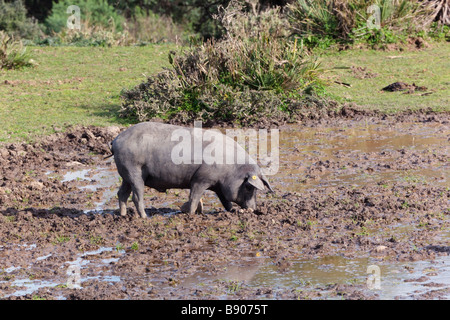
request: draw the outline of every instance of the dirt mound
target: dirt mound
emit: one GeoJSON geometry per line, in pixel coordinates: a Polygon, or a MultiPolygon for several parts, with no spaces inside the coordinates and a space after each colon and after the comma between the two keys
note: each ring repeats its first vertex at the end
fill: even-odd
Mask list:
{"type": "Polygon", "coordinates": [[[392,92],[399,91],[407,91],[407,93],[412,93],[416,91],[426,91],[427,89],[426,87],[422,86],[417,86],[414,82],[413,84],[409,84],[402,82],[395,82],[381,89],[381,90],[386,91],[392,92]]]}

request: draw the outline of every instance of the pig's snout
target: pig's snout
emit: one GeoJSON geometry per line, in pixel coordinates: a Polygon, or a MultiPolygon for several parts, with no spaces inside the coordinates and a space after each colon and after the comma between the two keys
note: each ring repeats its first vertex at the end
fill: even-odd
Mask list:
{"type": "Polygon", "coordinates": [[[241,207],[244,209],[250,209],[254,211],[255,209],[256,211],[256,202],[253,198],[252,200],[245,202],[241,207]]]}

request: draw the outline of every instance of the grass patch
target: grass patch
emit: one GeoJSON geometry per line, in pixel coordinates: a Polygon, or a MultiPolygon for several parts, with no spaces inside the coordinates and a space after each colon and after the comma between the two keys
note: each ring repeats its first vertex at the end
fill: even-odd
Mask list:
{"type": "Polygon", "coordinates": [[[0,70],[0,142],[7,141],[31,141],[40,136],[53,133],[55,129],[77,124],[102,126],[120,123],[124,123],[124,119],[119,119],[117,113],[120,107],[120,91],[124,88],[128,88],[145,79],[149,75],[160,71],[164,65],[168,67],[167,54],[175,46],[166,44],[138,47],[91,48],[85,47],[27,47],[28,51],[32,53],[38,66],[21,70],[0,70]]]}
{"type": "MultiPolygon", "coordinates": [[[[170,51],[175,49],[175,45],[153,45],[142,47],[26,47],[38,64],[36,67],[17,70],[0,70],[0,142],[34,141],[38,136],[47,135],[71,125],[93,125],[102,126],[118,124],[128,124],[131,120],[118,117],[121,104],[120,91],[133,88],[136,84],[161,71],[164,66],[169,67],[168,55],[170,51]]],[[[341,102],[354,102],[364,108],[389,113],[412,109],[431,108],[437,111],[450,111],[450,63],[447,58],[450,44],[442,43],[426,49],[411,51],[385,51],[353,50],[323,54],[320,59],[322,67],[327,71],[326,76],[331,84],[326,90],[334,98],[341,102]],[[400,92],[384,92],[380,89],[397,81],[401,81],[427,87],[432,94],[421,96],[422,92],[407,94],[400,92]],[[365,67],[367,72],[374,73],[377,77],[369,78],[361,78],[350,67],[365,67]],[[350,88],[335,84],[334,81],[350,83],[350,88]]],[[[224,99],[228,92],[223,91],[224,99]]],[[[271,91],[262,91],[269,95],[271,91]]]]}
{"type": "Polygon", "coordinates": [[[450,43],[441,43],[425,49],[409,51],[391,51],[351,50],[328,54],[322,57],[321,61],[324,68],[329,70],[328,77],[332,85],[326,89],[338,102],[353,102],[367,110],[376,110],[386,113],[393,113],[408,110],[414,110],[430,108],[436,111],[450,111],[450,62],[448,58],[450,43]],[[401,92],[384,92],[380,90],[393,82],[404,82],[427,87],[427,91],[408,94],[401,92]],[[351,88],[334,83],[334,81],[351,84],[351,88]],[[364,78],[364,74],[371,73],[375,75],[364,78]],[[421,95],[428,92],[432,94],[421,95]],[[366,68],[363,72],[361,68],[366,68]]]}

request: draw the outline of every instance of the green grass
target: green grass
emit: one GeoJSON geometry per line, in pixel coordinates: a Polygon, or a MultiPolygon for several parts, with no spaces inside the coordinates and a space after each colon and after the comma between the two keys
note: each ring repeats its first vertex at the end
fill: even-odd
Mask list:
{"type": "Polygon", "coordinates": [[[366,109],[377,110],[387,113],[401,112],[407,109],[415,110],[425,108],[431,108],[437,111],[450,111],[450,62],[449,57],[450,43],[440,43],[419,51],[386,51],[352,50],[329,54],[321,57],[322,65],[325,69],[330,69],[328,76],[332,83],[327,90],[333,97],[337,97],[338,101],[345,102],[354,102],[366,109]],[[421,96],[422,92],[416,92],[412,94],[403,94],[403,92],[385,92],[380,90],[393,82],[405,82],[409,84],[414,83],[418,86],[424,86],[428,88],[427,92],[434,92],[429,95],[421,96]],[[358,67],[366,67],[369,72],[379,74],[374,78],[358,79],[353,74],[351,66],[358,67]],[[333,83],[334,80],[351,84],[350,88],[333,83]]]}
{"type": "MultiPolygon", "coordinates": [[[[69,125],[93,125],[102,126],[128,123],[123,119],[117,117],[121,102],[120,91],[124,88],[131,88],[145,80],[146,76],[157,73],[165,66],[170,66],[167,57],[170,50],[174,49],[175,45],[154,45],[142,47],[117,47],[107,48],[85,47],[27,47],[38,66],[19,70],[0,70],[0,142],[34,141],[37,137],[50,134],[69,125]]],[[[354,50],[328,54],[321,57],[323,67],[330,70],[328,76],[332,84],[327,91],[341,102],[350,101],[368,109],[374,109],[389,113],[410,109],[430,108],[440,111],[450,111],[450,62],[448,55],[450,44],[444,43],[419,51],[372,51],[354,50]],[[382,88],[396,81],[400,81],[428,87],[427,92],[434,90],[432,95],[425,96],[409,94],[382,92],[382,88]],[[360,67],[367,67],[367,71],[378,74],[376,78],[358,79],[352,74],[351,66],[360,67]],[[349,83],[353,86],[348,88],[333,83],[334,80],[349,83]],[[393,55],[401,58],[391,59],[393,55]]]]}
{"type": "Polygon", "coordinates": [[[38,136],[47,135],[54,132],[54,128],[62,129],[67,126],[77,124],[102,126],[123,123],[123,119],[118,119],[118,112],[121,103],[120,92],[123,88],[131,88],[146,79],[144,75],[149,75],[160,71],[163,66],[169,66],[167,54],[175,45],[155,45],[142,47],[123,47],[103,48],[81,47],[28,47],[34,60],[38,63],[37,67],[18,70],[0,70],[0,142],[27,141],[34,141],[38,136]]]}

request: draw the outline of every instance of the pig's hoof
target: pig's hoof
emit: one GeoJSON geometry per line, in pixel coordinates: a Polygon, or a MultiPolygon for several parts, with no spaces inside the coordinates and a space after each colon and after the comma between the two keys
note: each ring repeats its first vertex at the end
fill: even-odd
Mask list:
{"type": "MultiPolygon", "coordinates": [[[[180,210],[184,213],[190,213],[190,202],[188,201],[181,206],[180,210]]],[[[200,214],[203,213],[203,201],[200,199],[199,203],[195,212],[200,214]]]]}

